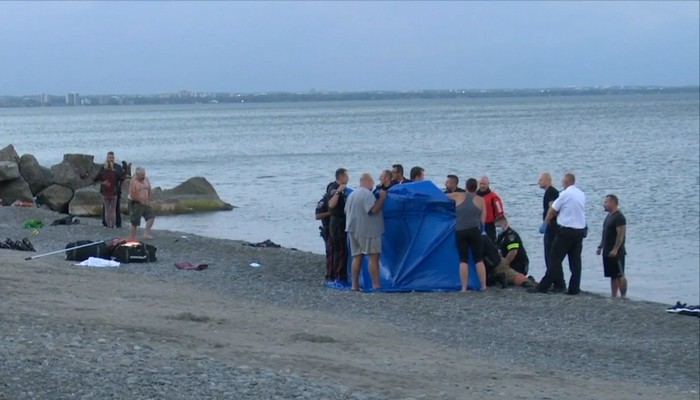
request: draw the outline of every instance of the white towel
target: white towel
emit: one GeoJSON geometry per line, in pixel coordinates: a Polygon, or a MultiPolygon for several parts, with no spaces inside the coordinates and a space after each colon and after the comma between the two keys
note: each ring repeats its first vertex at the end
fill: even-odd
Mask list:
{"type": "Polygon", "coordinates": [[[119,267],[120,263],[116,261],[109,260],[98,258],[93,257],[89,257],[88,259],[79,263],[73,265],[79,266],[98,267],[102,268],[115,267],[119,267]]]}

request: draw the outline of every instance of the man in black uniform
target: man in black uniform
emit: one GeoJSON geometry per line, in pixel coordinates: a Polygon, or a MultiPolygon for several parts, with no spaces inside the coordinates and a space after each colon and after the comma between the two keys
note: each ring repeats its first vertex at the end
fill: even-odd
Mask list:
{"type": "Polygon", "coordinates": [[[500,250],[501,254],[506,260],[509,266],[514,270],[526,276],[529,269],[529,259],[523,243],[518,233],[510,227],[506,217],[502,215],[495,220],[497,235],[497,239],[496,244],[500,250]]]}
{"type": "Polygon", "coordinates": [[[332,258],[331,255],[330,238],[329,233],[330,217],[331,215],[328,208],[328,197],[327,190],[330,183],[327,187],[326,192],[317,204],[315,212],[315,219],[321,221],[321,226],[319,227],[320,235],[324,241],[326,258],[326,272],[325,279],[330,281],[331,262],[332,258]]]}
{"type": "Polygon", "coordinates": [[[347,170],[343,168],[339,168],[335,173],[336,180],[328,185],[327,189],[328,203],[328,208],[330,213],[329,230],[330,247],[331,257],[330,268],[327,275],[327,280],[336,280],[348,282],[347,267],[347,261],[348,255],[347,251],[346,220],[345,210],[346,194],[347,185],[349,178],[347,170]]]}
{"type": "Polygon", "coordinates": [[[380,174],[379,183],[373,191],[374,196],[379,199],[379,192],[382,190],[386,191],[394,185],[392,178],[392,172],[389,170],[383,170],[380,174]]]}
{"type": "Polygon", "coordinates": [[[626,225],[626,218],[618,208],[619,200],[615,195],[609,194],[604,198],[604,208],[608,213],[604,221],[602,238],[597,250],[597,254],[603,256],[604,276],[610,278],[611,284],[611,297],[617,297],[618,289],[622,298],[625,298],[627,290],[627,281],[624,274],[626,252],[625,247],[626,225]]]}
{"type": "MultiPolygon", "coordinates": [[[[552,186],[552,179],[551,174],[547,172],[542,172],[539,177],[538,182],[539,187],[545,191],[543,198],[543,221],[545,219],[550,206],[559,196],[559,191],[552,186]]],[[[549,261],[552,244],[556,236],[559,227],[558,226],[555,218],[551,221],[551,225],[544,235],[544,256],[546,269],[549,269],[549,261]]],[[[562,292],[566,291],[566,285],[562,275],[559,281],[554,283],[552,289],[553,292],[562,292]]]]}
{"type": "Polygon", "coordinates": [[[450,174],[452,175],[447,175],[447,179],[445,184],[445,188],[444,192],[447,193],[465,192],[465,190],[461,188],[458,187],[459,182],[459,178],[455,175],[450,174]]]}
{"type": "Polygon", "coordinates": [[[400,164],[395,164],[393,165],[392,166],[392,184],[399,184],[410,183],[411,181],[405,178],[404,175],[404,169],[402,165],[400,164]]]}
{"type": "Polygon", "coordinates": [[[481,237],[483,248],[483,254],[487,275],[487,284],[492,285],[496,283],[500,283],[502,288],[505,288],[509,285],[522,286],[527,288],[535,286],[537,284],[532,277],[528,277],[523,274],[516,271],[510,267],[505,259],[501,257],[495,245],[487,235],[482,234],[481,237]]]}

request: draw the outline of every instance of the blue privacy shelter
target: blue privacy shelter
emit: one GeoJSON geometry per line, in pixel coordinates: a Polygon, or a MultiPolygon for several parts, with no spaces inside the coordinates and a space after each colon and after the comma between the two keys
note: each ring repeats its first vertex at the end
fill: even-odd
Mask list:
{"type": "MultiPolygon", "coordinates": [[[[383,209],[385,225],[385,232],[382,239],[382,253],[380,257],[380,271],[382,291],[455,291],[461,287],[459,276],[459,259],[455,242],[455,204],[431,181],[424,181],[393,186],[389,189],[383,209]]],[[[360,278],[359,286],[364,290],[371,290],[371,281],[365,257],[360,278]]],[[[473,262],[470,262],[469,287],[477,290],[480,286],[473,262]]],[[[351,257],[348,263],[348,275],[350,278],[351,257]]]]}

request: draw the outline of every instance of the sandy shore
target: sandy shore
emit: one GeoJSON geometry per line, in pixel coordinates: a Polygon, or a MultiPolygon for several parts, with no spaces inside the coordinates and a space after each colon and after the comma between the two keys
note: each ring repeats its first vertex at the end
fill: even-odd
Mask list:
{"type": "MultiPolygon", "coordinates": [[[[697,399],[700,382],[700,325],[697,318],[665,314],[666,305],[636,301],[613,301],[590,293],[577,296],[529,294],[520,289],[492,290],[484,294],[433,293],[373,294],[351,293],[322,288],[323,256],[286,249],[256,249],[234,241],[211,239],[177,232],[156,231],[153,243],[158,249],[158,263],[130,264],[112,270],[75,267],[58,255],[25,261],[31,253],[0,249],[0,399],[492,399],[637,399],[642,398],[697,399]],[[178,271],[172,264],[181,260],[210,263],[205,271],[178,271]],[[248,266],[253,260],[263,265],[259,269],[248,266]]],[[[27,218],[38,218],[47,224],[60,216],[49,211],[0,207],[0,239],[29,237],[39,254],[63,248],[69,241],[126,236],[127,230],[107,230],[93,220],[83,220],[81,225],[42,228],[37,236],[21,227],[27,218]]]]}

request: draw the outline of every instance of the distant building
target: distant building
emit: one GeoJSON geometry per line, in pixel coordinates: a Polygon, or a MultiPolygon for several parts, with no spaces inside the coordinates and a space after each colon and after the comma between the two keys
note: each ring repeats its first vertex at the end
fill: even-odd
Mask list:
{"type": "Polygon", "coordinates": [[[40,103],[43,105],[48,105],[51,101],[51,97],[49,94],[43,93],[42,93],[40,97],[40,103]]]}
{"type": "Polygon", "coordinates": [[[66,95],[65,101],[67,105],[76,106],[81,104],[80,99],[79,93],[75,92],[71,92],[66,95]]]}

